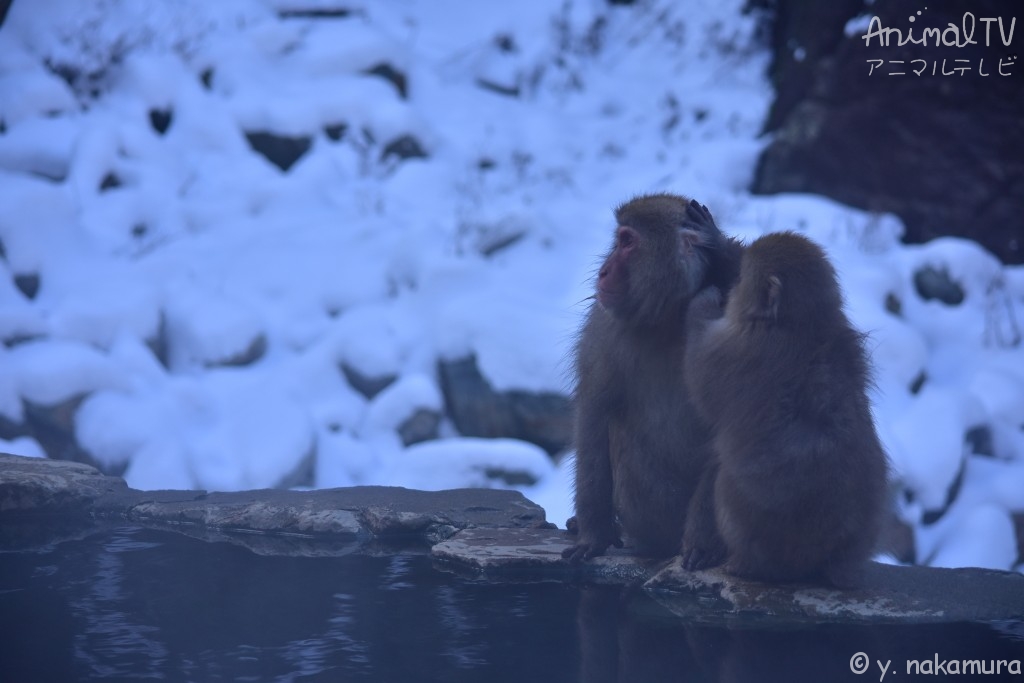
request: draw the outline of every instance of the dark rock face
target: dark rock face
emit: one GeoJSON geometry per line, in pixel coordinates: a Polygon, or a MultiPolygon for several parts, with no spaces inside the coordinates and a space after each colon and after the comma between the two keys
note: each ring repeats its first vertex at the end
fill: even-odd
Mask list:
{"type": "Polygon", "coordinates": [[[29,274],[18,274],[13,277],[14,283],[17,288],[27,299],[32,300],[36,297],[40,286],[40,279],[39,274],[31,273],[29,274]]]}
{"type": "Polygon", "coordinates": [[[74,415],[86,397],[83,393],[52,405],[46,405],[23,401],[24,421],[22,433],[34,438],[51,458],[77,462],[93,465],[94,461],[79,445],[75,437],[74,415]]]}
{"type": "Polygon", "coordinates": [[[245,134],[251,148],[262,155],[281,170],[287,172],[310,148],[312,140],[309,136],[290,137],[263,131],[245,132],[245,134]]]}
{"type": "Polygon", "coordinates": [[[1024,513],[1015,513],[1013,517],[1018,548],[1017,564],[1024,563],[1024,513]]]}
{"type": "Polygon", "coordinates": [[[448,413],[462,435],[489,438],[516,438],[536,444],[553,454],[567,448],[571,439],[572,420],[569,399],[559,394],[518,391],[496,392],[480,371],[475,357],[471,357],[439,363],[440,382],[448,413]]]}
{"type": "Polygon", "coordinates": [[[205,367],[242,367],[250,365],[261,359],[267,351],[267,340],[265,335],[259,333],[250,343],[247,348],[235,355],[213,361],[206,361],[205,367]]]}
{"type": "Polygon", "coordinates": [[[435,411],[421,408],[417,410],[398,427],[398,432],[404,445],[408,446],[438,438],[441,415],[435,411]]]}
{"type": "Polygon", "coordinates": [[[765,11],[771,24],[770,40],[773,56],[768,72],[777,92],[766,123],[766,130],[773,131],[778,129],[797,105],[807,98],[815,79],[816,67],[822,59],[832,55],[844,38],[843,29],[847,21],[858,14],[864,6],[863,0],[837,0],[825,3],[803,2],[796,0],[750,0],[750,7],[765,11]]]}
{"type": "MultiPolygon", "coordinates": [[[[986,45],[985,24],[977,21],[973,38],[977,44],[959,47],[908,42],[901,47],[894,33],[885,46],[876,35],[866,47],[862,34],[843,36],[843,24],[862,11],[860,0],[828,3],[805,0],[776,0],[773,43],[777,54],[771,71],[778,95],[766,127],[775,137],[759,161],[753,188],[754,193],[813,192],[865,210],[896,213],[906,224],[905,240],[917,244],[945,234],[973,238],[1007,263],[1024,263],[1024,230],[1019,219],[1024,209],[1024,136],[1024,67],[1007,61],[1021,50],[1020,30],[1006,47],[995,22],[986,45]],[[952,68],[970,67],[961,75],[952,68]]],[[[868,11],[878,14],[882,27],[898,29],[920,42],[926,28],[946,29],[949,23],[959,27],[963,43],[965,11],[982,18],[1003,16],[1006,38],[1016,6],[997,0],[983,0],[970,4],[923,5],[911,0],[871,4],[868,11]]]]}
{"type": "Polygon", "coordinates": [[[400,98],[404,100],[408,97],[408,79],[406,74],[388,63],[384,62],[376,65],[365,71],[366,74],[380,77],[392,84],[395,88],[400,98]]]}
{"type": "Polygon", "coordinates": [[[995,447],[993,434],[991,426],[987,424],[983,424],[970,428],[965,435],[965,440],[972,454],[990,457],[995,457],[995,447]]]}
{"type": "Polygon", "coordinates": [[[914,273],[913,281],[918,294],[926,301],[936,299],[948,305],[954,306],[962,303],[965,295],[962,287],[950,277],[949,273],[943,269],[937,269],[931,266],[925,266],[914,273]]]}
{"type": "Polygon", "coordinates": [[[173,115],[173,110],[169,109],[151,109],[149,112],[149,118],[151,126],[158,134],[163,135],[168,129],[172,121],[173,115]]]}
{"type": "Polygon", "coordinates": [[[957,472],[947,488],[945,500],[941,507],[933,509],[925,509],[921,518],[921,523],[925,525],[933,524],[942,518],[950,508],[959,496],[967,469],[967,454],[963,453],[957,472]]]}
{"type": "Polygon", "coordinates": [[[337,123],[335,124],[331,124],[324,127],[324,133],[331,141],[338,141],[344,137],[348,127],[346,123],[337,123]]]}
{"type": "Polygon", "coordinates": [[[427,158],[428,155],[423,146],[416,138],[410,135],[403,135],[386,144],[381,153],[381,160],[386,160],[390,157],[395,157],[400,160],[420,158],[427,158]]]}
{"type": "Polygon", "coordinates": [[[111,189],[115,189],[122,186],[123,183],[117,174],[111,171],[105,175],[101,181],[99,189],[101,193],[111,189]]]}
{"type": "Polygon", "coordinates": [[[350,385],[367,399],[371,399],[392,384],[396,379],[395,375],[373,376],[364,375],[361,371],[347,363],[342,362],[340,367],[343,374],[350,385]]]}
{"type": "Polygon", "coordinates": [[[341,19],[346,18],[353,14],[353,10],[343,7],[335,8],[306,8],[278,10],[278,16],[284,19],[341,19]]]}

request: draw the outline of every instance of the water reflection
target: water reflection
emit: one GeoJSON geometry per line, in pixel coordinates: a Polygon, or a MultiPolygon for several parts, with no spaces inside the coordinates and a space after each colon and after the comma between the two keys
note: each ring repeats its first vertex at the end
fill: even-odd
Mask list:
{"type": "Polygon", "coordinates": [[[138,529],[119,529],[37,551],[0,552],[0,681],[164,680],[169,681],[485,681],[492,683],[531,681],[742,681],[859,680],[849,672],[850,656],[859,651],[898,662],[933,655],[1024,656],[1019,622],[1001,623],[999,631],[984,625],[766,630],[692,624],[664,618],[644,596],[611,588],[579,588],[558,583],[497,585],[463,579],[434,569],[424,554],[324,557],[281,557],[258,555],[230,543],[207,543],[182,535],[138,529]]]}
{"type": "MultiPolygon", "coordinates": [[[[779,681],[874,681],[906,678],[908,660],[930,660],[937,655],[940,660],[1024,660],[1024,641],[1014,634],[1021,622],[992,625],[975,623],[900,625],[779,625],[760,621],[756,628],[750,623],[706,624],[681,622],[664,612],[645,595],[614,589],[592,587],[581,589],[577,626],[581,648],[580,680],[590,682],[709,681],[761,683],[779,681]],[[855,674],[850,661],[859,653],[864,653],[867,670],[855,674]]],[[[1005,680],[1022,680],[1012,675],[1005,680]]]]}
{"type": "Polygon", "coordinates": [[[66,542],[42,552],[0,553],[0,681],[77,681],[105,679],[189,681],[298,680],[322,681],[357,680],[425,681],[468,680],[519,681],[573,678],[575,590],[561,585],[505,587],[463,581],[433,569],[425,554],[313,558],[261,556],[230,543],[207,543],[173,533],[139,529],[124,529],[66,542]],[[555,659],[522,656],[525,647],[542,652],[551,643],[557,647],[555,659]]]}

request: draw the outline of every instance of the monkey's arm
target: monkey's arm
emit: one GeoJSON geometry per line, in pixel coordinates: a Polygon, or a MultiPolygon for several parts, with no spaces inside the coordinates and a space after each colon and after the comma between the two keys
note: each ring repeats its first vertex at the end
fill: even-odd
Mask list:
{"type": "Polygon", "coordinates": [[[711,249],[712,259],[706,282],[719,286],[725,293],[730,290],[739,276],[739,269],[744,248],[741,242],[726,236],[721,232],[708,208],[695,200],[691,200],[685,210],[685,215],[680,227],[685,229],[696,230],[702,234],[714,236],[713,245],[711,249]]]}
{"type": "Polygon", "coordinates": [[[609,448],[608,415],[592,401],[581,401],[577,407],[575,479],[575,525],[578,532],[577,544],[563,551],[563,557],[577,563],[603,554],[609,545],[622,546],[616,522],[613,501],[613,487],[609,448]]]}
{"type": "Polygon", "coordinates": [[[576,363],[577,383],[574,393],[575,410],[574,439],[576,448],[575,465],[575,527],[578,534],[576,544],[562,553],[564,557],[575,563],[603,554],[609,545],[622,546],[614,511],[610,434],[613,412],[612,389],[615,384],[613,366],[601,343],[595,343],[609,334],[600,327],[607,320],[592,311],[585,326],[577,351],[576,363]]]}
{"type": "MultiPolygon", "coordinates": [[[[709,286],[697,293],[689,305],[687,315],[686,377],[691,399],[696,410],[706,419],[712,419],[709,408],[707,385],[714,380],[715,368],[709,367],[708,356],[713,344],[713,335],[710,329],[724,315],[721,290],[714,286],[709,286]]],[[[717,461],[711,461],[705,465],[695,491],[690,501],[680,551],[684,569],[693,570],[715,566],[723,562],[726,556],[726,547],[718,531],[715,516],[714,489],[718,471],[717,461]]]]}
{"type": "Polygon", "coordinates": [[[720,399],[722,374],[730,369],[729,361],[723,359],[723,327],[725,323],[721,291],[716,287],[710,285],[694,296],[688,308],[686,320],[685,379],[688,396],[698,414],[706,421],[714,422],[721,403],[720,399]]]}

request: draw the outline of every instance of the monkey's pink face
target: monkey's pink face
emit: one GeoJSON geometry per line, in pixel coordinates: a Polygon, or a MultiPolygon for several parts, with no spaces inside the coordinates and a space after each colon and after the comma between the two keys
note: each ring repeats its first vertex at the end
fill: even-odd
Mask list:
{"type": "Polygon", "coordinates": [[[704,250],[705,237],[698,231],[683,229],[657,232],[620,224],[616,229],[614,246],[598,273],[596,298],[601,306],[618,318],[652,323],[659,322],[666,313],[687,300],[697,292],[707,270],[707,259],[704,250]]]}
{"type": "Polygon", "coordinates": [[[599,271],[597,286],[597,300],[604,307],[613,312],[620,310],[625,304],[629,288],[629,274],[630,262],[640,245],[641,237],[633,228],[626,226],[619,226],[616,231],[615,242],[613,249],[599,271]]]}

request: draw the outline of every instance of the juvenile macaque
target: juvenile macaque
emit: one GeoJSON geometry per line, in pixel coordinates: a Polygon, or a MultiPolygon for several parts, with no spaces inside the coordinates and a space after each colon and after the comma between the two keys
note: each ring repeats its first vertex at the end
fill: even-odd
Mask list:
{"type": "Polygon", "coordinates": [[[683,380],[686,339],[686,310],[694,294],[709,285],[726,291],[738,274],[741,246],[721,233],[705,206],[668,193],[638,197],[617,208],[615,241],[598,274],[596,297],[580,333],[575,359],[576,516],[569,524],[578,531],[577,543],[563,554],[574,563],[603,554],[610,545],[621,545],[620,528],[642,555],[665,557],[681,553],[690,568],[712,565],[724,558],[724,546],[716,533],[711,496],[714,479],[710,425],[694,411],[683,380]]]}
{"type": "Polygon", "coordinates": [[[718,470],[714,493],[717,527],[727,547],[726,571],[737,576],[772,581],[824,579],[838,586],[854,584],[876,541],[887,489],[887,460],[875,430],[866,394],[870,377],[862,337],[847,320],[836,275],[824,252],[810,240],[791,232],[762,236],[744,251],[739,278],[722,313],[721,295],[714,287],[701,292],[690,305],[687,323],[689,338],[685,367],[686,382],[698,411],[712,425],[718,470]]]}

